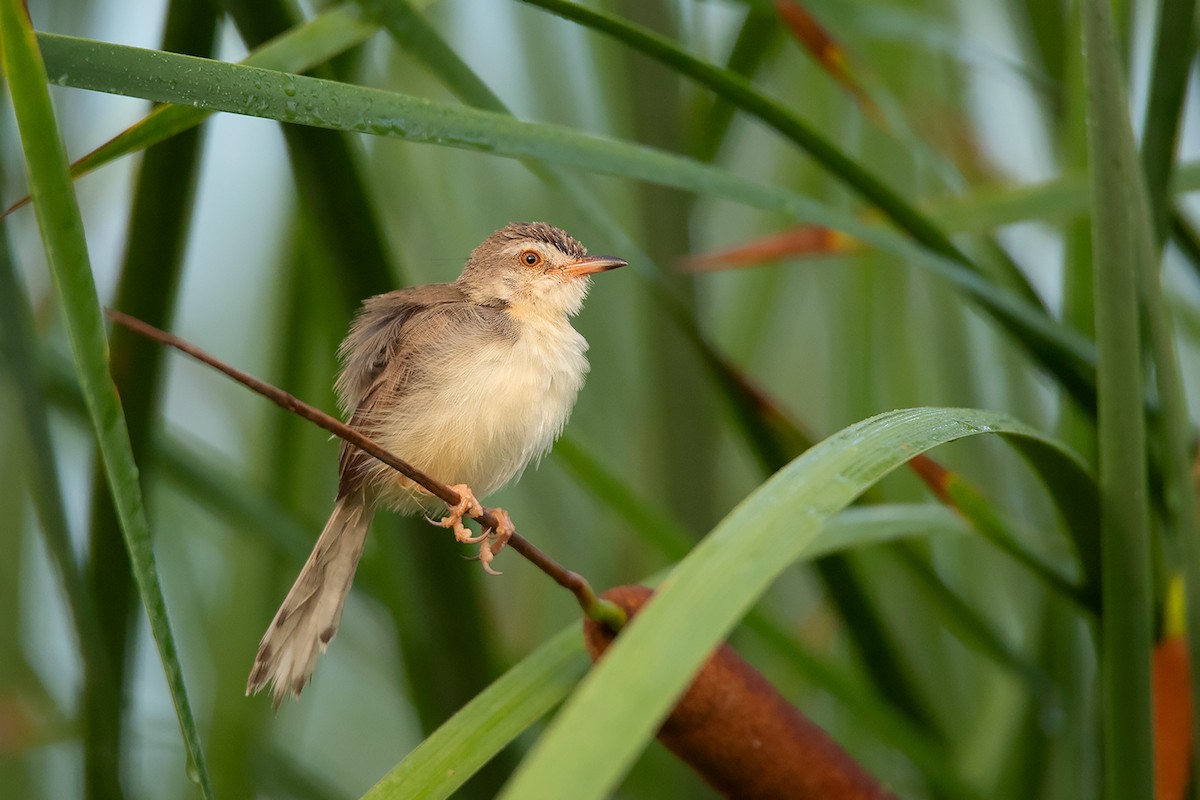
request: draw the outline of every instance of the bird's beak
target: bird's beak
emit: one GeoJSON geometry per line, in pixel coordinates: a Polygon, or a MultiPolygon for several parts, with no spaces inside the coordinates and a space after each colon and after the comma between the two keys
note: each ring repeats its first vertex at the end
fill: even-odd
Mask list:
{"type": "Polygon", "coordinates": [[[553,268],[552,272],[572,277],[581,277],[622,267],[628,265],[624,259],[606,256],[589,256],[561,266],[553,268]]]}

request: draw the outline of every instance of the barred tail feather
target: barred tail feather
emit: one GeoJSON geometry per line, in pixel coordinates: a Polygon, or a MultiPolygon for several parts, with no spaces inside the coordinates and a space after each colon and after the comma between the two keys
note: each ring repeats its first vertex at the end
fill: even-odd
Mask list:
{"type": "Polygon", "coordinates": [[[261,641],[247,685],[246,695],[258,692],[270,682],[274,705],[277,709],[287,693],[297,697],[311,678],[317,658],[327,647],[337,630],[373,514],[361,494],[356,493],[339,499],[312,552],[261,641]]]}

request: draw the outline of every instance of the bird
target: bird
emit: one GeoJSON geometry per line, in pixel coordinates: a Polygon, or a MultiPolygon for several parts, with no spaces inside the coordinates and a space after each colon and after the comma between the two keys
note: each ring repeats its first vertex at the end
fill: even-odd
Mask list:
{"type": "MultiPolygon", "coordinates": [[[[622,258],[588,255],[583,245],[565,231],[544,222],[513,222],[492,233],[472,251],[455,282],[408,287],[365,299],[338,351],[341,368],[334,387],[348,424],[394,454],[455,490],[462,500],[436,523],[454,530],[458,542],[480,542],[480,558],[489,573],[491,558],[513,532],[511,521],[501,509],[491,509],[499,527],[473,538],[461,519],[481,513],[480,500],[517,477],[530,462],[544,455],[564,428],[588,371],[587,342],[569,322],[581,309],[592,275],[627,265],[622,258]]],[[[276,710],[288,694],[297,698],[311,679],[317,659],[335,636],[374,513],[382,506],[403,514],[428,513],[441,503],[417,484],[344,441],[339,452],[337,502],[311,553],[262,638],[247,683],[248,696],[270,684],[276,710]]]]}

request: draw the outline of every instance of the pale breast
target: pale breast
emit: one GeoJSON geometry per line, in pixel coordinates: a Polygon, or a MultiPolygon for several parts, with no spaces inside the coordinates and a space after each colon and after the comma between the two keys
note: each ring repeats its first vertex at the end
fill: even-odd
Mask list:
{"type": "MultiPolygon", "coordinates": [[[[587,372],[586,341],[561,316],[558,320],[520,319],[504,326],[504,335],[467,336],[449,346],[441,357],[425,363],[422,381],[379,421],[377,435],[383,445],[446,484],[467,483],[481,499],[511,480],[531,461],[546,452],[565,425],[587,372]]],[[[415,504],[409,487],[388,477],[384,496],[402,510],[411,510],[415,504]]]]}

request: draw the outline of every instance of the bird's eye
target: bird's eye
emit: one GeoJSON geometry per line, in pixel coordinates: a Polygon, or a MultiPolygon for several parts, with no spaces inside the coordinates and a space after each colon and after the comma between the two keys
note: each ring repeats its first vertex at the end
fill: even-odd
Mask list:
{"type": "Polygon", "coordinates": [[[534,250],[524,250],[520,255],[520,261],[528,267],[535,267],[540,265],[543,260],[541,254],[534,250]]]}

